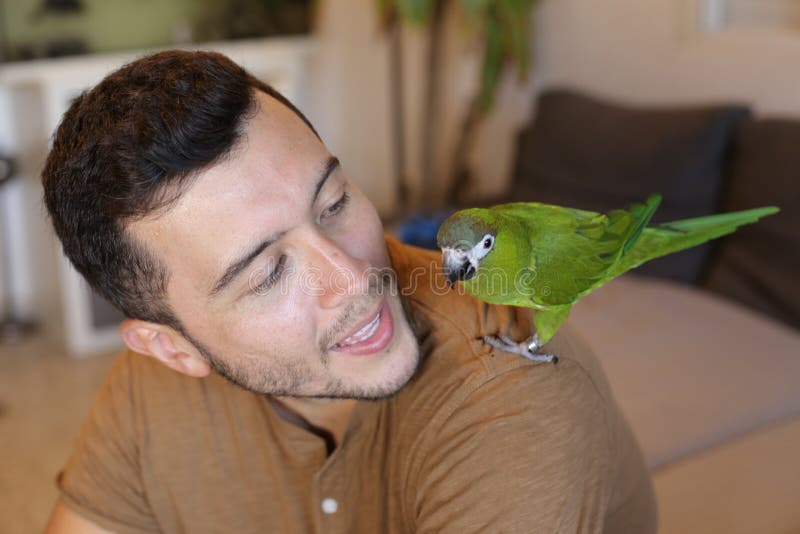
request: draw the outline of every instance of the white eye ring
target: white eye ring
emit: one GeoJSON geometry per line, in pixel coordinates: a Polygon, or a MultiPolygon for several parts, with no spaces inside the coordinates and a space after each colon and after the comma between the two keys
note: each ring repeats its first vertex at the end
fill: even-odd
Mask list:
{"type": "Polygon", "coordinates": [[[495,240],[494,236],[490,234],[485,234],[482,239],[473,248],[471,252],[476,260],[479,260],[485,257],[492,250],[495,240]]]}

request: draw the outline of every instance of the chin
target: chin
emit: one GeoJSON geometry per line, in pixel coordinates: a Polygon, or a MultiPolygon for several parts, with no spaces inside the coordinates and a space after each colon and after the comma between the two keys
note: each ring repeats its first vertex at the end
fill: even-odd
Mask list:
{"type": "Polygon", "coordinates": [[[370,369],[361,369],[350,367],[337,384],[331,384],[333,393],[329,392],[326,396],[367,400],[377,400],[391,397],[401,390],[419,370],[420,360],[419,346],[407,323],[397,330],[391,346],[384,354],[369,357],[378,359],[370,361],[370,369]]]}
{"type": "Polygon", "coordinates": [[[414,347],[410,347],[396,358],[389,367],[388,371],[382,382],[380,398],[384,398],[392,396],[401,390],[414,376],[418,371],[420,362],[419,349],[415,342],[414,347]]]}
{"type": "Polygon", "coordinates": [[[381,375],[376,381],[382,393],[379,397],[383,398],[394,395],[408,383],[418,370],[420,365],[420,352],[418,343],[399,301],[395,301],[396,306],[392,306],[395,319],[395,336],[389,351],[384,358],[381,375]]]}

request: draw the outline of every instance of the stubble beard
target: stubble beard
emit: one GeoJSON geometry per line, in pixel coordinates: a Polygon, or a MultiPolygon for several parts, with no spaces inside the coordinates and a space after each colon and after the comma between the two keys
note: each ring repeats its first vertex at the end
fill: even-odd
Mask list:
{"type": "MultiPolygon", "coordinates": [[[[421,362],[419,346],[415,341],[407,350],[413,351],[408,360],[403,354],[390,354],[391,361],[387,362],[388,373],[380,383],[348,383],[340,378],[329,376],[330,356],[328,348],[334,340],[342,336],[353,324],[353,320],[362,317],[383,294],[396,295],[400,300],[403,317],[395,317],[394,321],[404,321],[416,335],[415,321],[407,299],[397,288],[396,272],[389,268],[384,268],[375,282],[371,278],[368,289],[369,300],[364,299],[349,304],[322,339],[318,347],[321,366],[326,375],[324,384],[317,393],[303,392],[303,388],[311,381],[320,380],[305,360],[270,356],[271,363],[267,365],[264,358],[246,357],[235,364],[213,352],[204,344],[186,332],[181,332],[204,357],[215,372],[234,385],[260,395],[315,398],[370,400],[380,400],[392,397],[404,387],[418,372],[421,362]]],[[[396,324],[395,333],[399,330],[396,324]]]]}

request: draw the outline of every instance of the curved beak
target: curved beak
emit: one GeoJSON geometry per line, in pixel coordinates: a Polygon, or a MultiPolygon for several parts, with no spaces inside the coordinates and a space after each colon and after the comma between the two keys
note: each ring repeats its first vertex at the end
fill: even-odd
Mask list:
{"type": "Polygon", "coordinates": [[[468,280],[474,277],[477,271],[477,266],[473,264],[471,260],[466,253],[453,249],[443,249],[443,268],[447,283],[451,288],[458,281],[468,280]]]}

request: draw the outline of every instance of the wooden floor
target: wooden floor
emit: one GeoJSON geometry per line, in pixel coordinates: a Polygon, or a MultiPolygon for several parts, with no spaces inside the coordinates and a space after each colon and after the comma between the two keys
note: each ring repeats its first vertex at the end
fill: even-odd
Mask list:
{"type": "Polygon", "coordinates": [[[42,531],[57,495],[54,478],[69,454],[72,442],[93,398],[96,389],[113,360],[113,354],[80,359],[71,358],[48,342],[38,339],[30,339],[14,344],[0,343],[0,534],[26,534],[42,531]]]}

